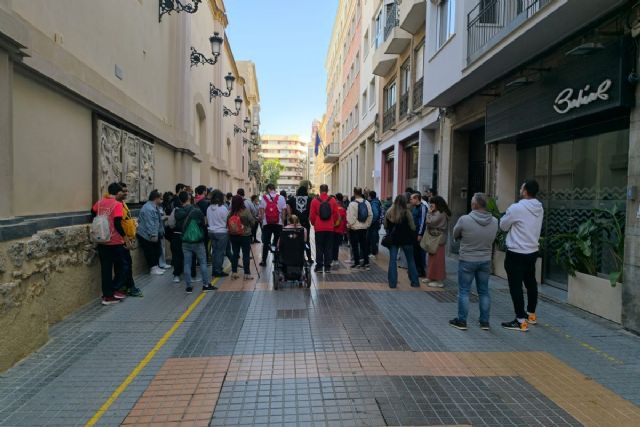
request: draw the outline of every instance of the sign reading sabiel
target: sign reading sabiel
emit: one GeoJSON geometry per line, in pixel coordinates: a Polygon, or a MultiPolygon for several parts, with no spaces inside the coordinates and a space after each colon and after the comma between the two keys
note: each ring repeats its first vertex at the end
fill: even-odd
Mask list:
{"type": "Polygon", "coordinates": [[[572,109],[576,109],[599,100],[605,101],[609,100],[609,96],[608,92],[612,85],[612,79],[606,79],[599,85],[595,91],[592,91],[590,85],[586,85],[584,88],[579,90],[577,96],[574,97],[574,89],[570,88],[567,88],[561,91],[556,98],[553,106],[554,110],[560,114],[566,114],[572,109]]]}
{"type": "Polygon", "coordinates": [[[614,114],[621,114],[623,109],[631,107],[634,103],[634,91],[626,78],[632,69],[633,59],[629,52],[630,39],[622,38],[606,45],[603,49],[590,55],[578,57],[565,57],[564,64],[542,74],[539,80],[529,85],[507,92],[486,107],[485,142],[489,143],[509,140],[513,142],[523,141],[540,131],[544,131],[547,135],[566,131],[574,125],[581,126],[581,122],[589,122],[589,116],[596,115],[602,117],[610,111],[614,114]]]}

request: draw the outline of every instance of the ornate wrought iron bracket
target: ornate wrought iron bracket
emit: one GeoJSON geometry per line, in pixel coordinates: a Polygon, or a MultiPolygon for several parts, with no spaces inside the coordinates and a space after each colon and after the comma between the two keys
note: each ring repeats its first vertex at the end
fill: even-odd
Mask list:
{"type": "Polygon", "coordinates": [[[161,22],[162,16],[166,14],[170,14],[172,12],[181,13],[179,12],[184,12],[192,14],[197,12],[199,5],[203,0],[192,0],[192,3],[185,4],[182,0],[159,0],[159,22],[161,22]]]}
{"type": "Polygon", "coordinates": [[[225,106],[223,106],[223,115],[224,117],[233,116],[238,116],[240,112],[239,110],[234,113],[233,111],[225,106]]]}
{"type": "Polygon", "coordinates": [[[191,67],[207,64],[213,65],[217,63],[219,55],[215,55],[211,58],[207,58],[206,56],[199,52],[193,47],[191,47],[190,62],[191,60],[191,67]]]}
{"type": "Polygon", "coordinates": [[[232,94],[230,90],[225,92],[217,88],[211,83],[210,84],[210,103],[214,97],[228,97],[232,94]]]}

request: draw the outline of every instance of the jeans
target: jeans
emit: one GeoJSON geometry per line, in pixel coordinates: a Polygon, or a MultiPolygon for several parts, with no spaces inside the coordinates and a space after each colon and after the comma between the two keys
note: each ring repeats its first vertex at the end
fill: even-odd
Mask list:
{"type": "Polygon", "coordinates": [[[376,221],[376,223],[371,225],[368,230],[367,234],[367,238],[369,243],[369,249],[371,254],[376,255],[378,254],[379,234],[380,227],[380,223],[376,221]]]}
{"type": "Polygon", "coordinates": [[[158,266],[161,252],[160,243],[159,239],[155,242],[145,239],[141,235],[137,235],[137,239],[143,252],[148,268],[150,269],[155,266],[158,266]]]}
{"type": "Polygon", "coordinates": [[[113,297],[114,291],[120,289],[124,281],[122,274],[124,270],[123,265],[123,245],[110,245],[98,244],[98,253],[101,267],[102,297],[113,297]],[[113,274],[115,268],[116,274],[114,278],[113,274]]]}
{"type": "Polygon", "coordinates": [[[265,264],[269,253],[269,249],[270,245],[277,246],[277,245],[283,226],[278,224],[268,224],[262,226],[262,262],[265,264]],[[273,236],[273,242],[271,241],[273,236]]]}
{"type": "MultiPolygon", "coordinates": [[[[204,286],[208,285],[211,279],[208,272],[206,258],[206,251],[204,242],[196,243],[191,243],[183,242],[182,245],[185,263],[189,265],[194,257],[198,259],[200,266],[202,281],[204,286]]],[[[185,282],[187,287],[190,287],[192,279],[190,274],[185,274],[185,282]]]]}
{"type": "Polygon", "coordinates": [[[172,255],[171,264],[173,268],[173,276],[179,276],[183,273],[184,269],[184,257],[182,247],[182,233],[173,233],[170,242],[170,246],[172,255]]]}
{"type": "Polygon", "coordinates": [[[315,233],[316,255],[316,269],[321,269],[323,266],[325,270],[330,270],[333,257],[333,247],[334,235],[333,231],[324,231],[320,232],[316,231],[315,233]]]}
{"type": "Polygon", "coordinates": [[[132,258],[130,252],[130,250],[126,248],[127,247],[122,244],[120,254],[121,252],[122,261],[121,265],[116,264],[114,267],[116,277],[121,277],[123,282],[122,283],[122,288],[129,290],[135,288],[135,284],[132,272],[132,258]]]}
{"type": "Polygon", "coordinates": [[[162,267],[166,267],[167,265],[166,261],[165,244],[165,239],[161,237],[159,240],[160,240],[160,247],[161,253],[160,251],[159,266],[162,267]]]}
{"type": "Polygon", "coordinates": [[[232,253],[233,255],[231,260],[232,268],[232,273],[237,273],[238,267],[238,262],[240,254],[240,250],[242,250],[244,275],[250,275],[250,255],[252,236],[230,236],[230,238],[232,249],[232,253]]]}
{"type": "Polygon", "coordinates": [[[389,255],[388,280],[390,288],[396,288],[398,280],[397,271],[397,263],[398,253],[401,248],[407,260],[408,268],[408,274],[410,281],[412,287],[419,287],[419,280],[413,256],[413,245],[404,245],[402,246],[391,246],[389,249],[390,254],[389,255]]]}
{"type": "MultiPolygon", "coordinates": [[[[229,243],[229,235],[226,233],[209,233],[209,237],[211,241],[212,253],[212,276],[220,276],[223,272],[223,264],[225,255],[227,255],[229,243]]],[[[228,257],[231,259],[234,257],[230,256],[228,257]]],[[[206,267],[206,261],[205,264],[206,267]]]]}
{"type": "Polygon", "coordinates": [[[363,229],[359,230],[350,230],[350,237],[353,253],[354,261],[354,265],[360,264],[360,259],[362,259],[362,265],[369,265],[369,256],[367,237],[367,229],[363,229]]]}
{"type": "Polygon", "coordinates": [[[458,300],[458,319],[465,322],[467,321],[469,305],[469,296],[472,283],[475,277],[476,288],[479,296],[480,322],[489,322],[490,308],[489,279],[491,268],[491,261],[472,262],[459,260],[458,269],[458,283],[459,287],[458,300]]]}
{"type": "Polygon", "coordinates": [[[426,254],[424,250],[420,247],[420,242],[416,240],[414,241],[413,248],[414,260],[419,277],[425,277],[426,275],[425,266],[426,254]]]}
{"type": "Polygon", "coordinates": [[[535,313],[537,304],[538,292],[535,274],[536,270],[535,267],[538,254],[537,252],[529,254],[523,254],[507,251],[506,253],[504,265],[508,278],[509,289],[514,307],[515,313],[517,319],[525,319],[528,317],[524,306],[524,297],[522,289],[523,281],[527,291],[527,300],[528,298],[527,311],[530,313],[535,313]]]}

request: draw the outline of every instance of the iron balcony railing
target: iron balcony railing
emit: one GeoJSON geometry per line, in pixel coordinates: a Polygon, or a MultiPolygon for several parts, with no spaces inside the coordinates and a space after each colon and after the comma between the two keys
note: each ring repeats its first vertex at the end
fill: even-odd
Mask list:
{"type": "Polygon", "coordinates": [[[396,2],[386,5],[387,8],[386,13],[386,17],[384,31],[384,40],[385,42],[393,29],[399,25],[398,8],[396,2]]]}
{"type": "Polygon", "coordinates": [[[421,108],[422,107],[423,95],[423,78],[418,79],[414,84],[413,91],[413,110],[417,110],[421,108]]]}
{"type": "Polygon", "coordinates": [[[402,120],[408,114],[409,106],[409,92],[408,89],[405,93],[400,95],[400,106],[399,119],[402,120]]]}
{"type": "Polygon", "coordinates": [[[332,156],[339,156],[340,152],[340,144],[338,143],[332,143],[327,145],[324,149],[324,155],[325,157],[332,156]]]}
{"type": "Polygon", "coordinates": [[[482,0],[467,14],[467,33],[468,37],[467,58],[470,63],[478,58],[483,52],[487,50],[533,16],[553,0],[482,0]]]}
{"type": "Polygon", "coordinates": [[[387,110],[384,112],[383,117],[383,132],[385,132],[393,127],[396,123],[396,104],[392,104],[394,105],[389,106],[387,110]]]}

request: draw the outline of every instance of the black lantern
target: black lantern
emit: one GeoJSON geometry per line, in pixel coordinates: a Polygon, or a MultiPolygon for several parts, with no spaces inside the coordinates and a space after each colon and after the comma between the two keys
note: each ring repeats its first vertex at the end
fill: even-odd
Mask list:
{"type": "Polygon", "coordinates": [[[193,47],[191,47],[191,53],[190,57],[191,61],[191,67],[193,67],[202,64],[202,65],[207,64],[213,65],[217,62],[220,55],[221,50],[221,46],[223,43],[223,38],[216,32],[209,38],[211,49],[213,56],[212,58],[208,58],[193,47]]]}
{"type": "Polygon", "coordinates": [[[228,116],[238,116],[240,112],[241,106],[243,102],[242,98],[239,96],[237,96],[234,101],[235,105],[235,114],[232,110],[228,109],[225,105],[223,108],[223,116],[227,117],[228,116]]]}
{"type": "Polygon", "coordinates": [[[226,93],[216,87],[210,82],[210,103],[214,97],[229,97],[233,88],[233,84],[236,78],[229,72],[225,79],[227,89],[226,93]]]}
{"type": "Polygon", "coordinates": [[[251,119],[249,117],[245,117],[244,121],[245,131],[246,132],[248,128],[251,123],[251,119]]]}
{"type": "Polygon", "coordinates": [[[234,135],[237,135],[239,133],[246,133],[247,131],[245,127],[245,129],[241,128],[234,124],[234,135]]]}
{"type": "Polygon", "coordinates": [[[193,0],[192,3],[183,4],[183,0],[159,0],[159,22],[161,22],[162,16],[165,14],[169,14],[172,12],[180,13],[178,12],[184,12],[192,14],[197,12],[199,4],[203,1],[201,0],[193,0]]]}

